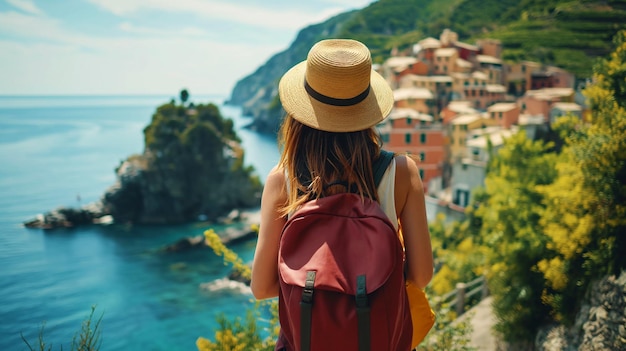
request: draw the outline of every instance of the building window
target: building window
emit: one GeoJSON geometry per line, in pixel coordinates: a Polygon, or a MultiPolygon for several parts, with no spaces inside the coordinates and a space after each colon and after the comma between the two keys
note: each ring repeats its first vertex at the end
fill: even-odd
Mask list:
{"type": "Polygon", "coordinates": [[[425,133],[421,133],[420,136],[420,142],[423,144],[427,143],[426,142],[426,135],[425,133]]]}
{"type": "Polygon", "coordinates": [[[420,168],[419,171],[421,180],[422,179],[424,179],[424,173],[423,169],[420,168]]]}
{"type": "Polygon", "coordinates": [[[411,142],[411,135],[412,134],[409,133],[405,134],[405,142],[406,144],[410,144],[411,142]]]}
{"type": "Polygon", "coordinates": [[[383,134],[381,134],[382,141],[385,143],[388,143],[390,139],[389,136],[389,134],[385,133],[383,134]]]}
{"type": "Polygon", "coordinates": [[[465,190],[457,189],[454,198],[455,202],[454,200],[453,202],[462,207],[466,207],[468,205],[469,201],[469,191],[465,190]]]}
{"type": "Polygon", "coordinates": [[[504,113],[500,112],[499,112],[498,116],[499,114],[499,119],[502,119],[503,118],[503,114],[504,113]]]}
{"type": "Polygon", "coordinates": [[[425,160],[425,152],[420,152],[420,159],[423,163],[425,160]]]}
{"type": "Polygon", "coordinates": [[[410,126],[411,126],[411,118],[407,118],[406,121],[407,125],[410,126]]]}

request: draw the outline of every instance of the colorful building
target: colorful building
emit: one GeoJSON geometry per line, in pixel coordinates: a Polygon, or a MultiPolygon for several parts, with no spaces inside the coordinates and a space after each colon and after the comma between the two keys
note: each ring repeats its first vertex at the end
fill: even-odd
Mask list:
{"type": "Polygon", "coordinates": [[[440,179],[441,175],[441,167],[446,158],[445,150],[446,140],[444,131],[441,123],[434,122],[432,115],[422,113],[410,108],[394,108],[388,117],[377,127],[383,141],[385,149],[399,153],[408,153],[413,155],[420,160],[418,164],[425,189],[427,191],[429,182],[434,179],[440,179]]]}
{"type": "Polygon", "coordinates": [[[487,110],[490,118],[498,122],[498,123],[502,128],[509,129],[514,125],[518,124],[518,120],[520,115],[520,110],[519,106],[515,103],[497,103],[490,106],[487,110]]]}

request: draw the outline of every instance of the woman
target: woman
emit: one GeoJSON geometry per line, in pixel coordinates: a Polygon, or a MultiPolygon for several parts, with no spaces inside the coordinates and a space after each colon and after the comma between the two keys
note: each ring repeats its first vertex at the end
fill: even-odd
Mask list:
{"type": "Polygon", "coordinates": [[[374,127],[390,113],[394,103],[393,93],[383,77],[371,69],[371,53],[362,43],[353,40],[337,39],[321,41],[312,47],[306,60],[290,69],[281,79],[279,86],[280,100],[287,114],[280,131],[281,159],[267,177],[261,204],[261,225],[252,270],[251,289],[257,300],[279,296],[278,256],[281,231],[289,216],[304,203],[318,197],[349,191],[377,200],[395,227],[402,228],[407,260],[407,279],[423,289],[430,281],[433,273],[433,259],[425,209],[424,192],[416,163],[408,156],[395,156],[377,189],[374,183],[372,165],[381,152],[381,142],[374,127]]]}

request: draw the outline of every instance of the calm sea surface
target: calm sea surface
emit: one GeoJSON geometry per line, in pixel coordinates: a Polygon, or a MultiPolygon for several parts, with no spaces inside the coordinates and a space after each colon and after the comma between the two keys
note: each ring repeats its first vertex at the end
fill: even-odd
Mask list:
{"type": "MultiPolygon", "coordinates": [[[[157,106],[170,100],[170,96],[113,97],[0,97],[0,350],[27,350],[20,333],[34,346],[43,324],[45,341],[55,350],[70,350],[70,341],[94,306],[96,318],[103,314],[101,325],[102,351],[135,350],[196,350],[195,341],[201,336],[213,339],[217,325],[214,317],[222,313],[241,317],[252,304],[252,296],[246,289],[232,288],[209,290],[199,287],[204,283],[214,283],[227,275],[230,269],[208,249],[172,254],[160,253],[159,249],[183,237],[200,235],[209,228],[207,224],[158,227],[91,226],[73,229],[48,231],[24,228],[21,223],[40,213],[62,206],[80,206],[97,200],[115,180],[114,169],[127,156],[143,151],[143,128],[148,125],[157,106]]],[[[249,120],[241,115],[240,109],[221,105],[222,97],[191,97],[195,103],[213,102],[219,105],[223,115],[234,120],[246,151],[246,163],[255,167],[262,180],[279,157],[274,138],[241,129],[249,120]]],[[[232,247],[246,262],[252,259],[255,242],[249,242],[232,247]]]]}

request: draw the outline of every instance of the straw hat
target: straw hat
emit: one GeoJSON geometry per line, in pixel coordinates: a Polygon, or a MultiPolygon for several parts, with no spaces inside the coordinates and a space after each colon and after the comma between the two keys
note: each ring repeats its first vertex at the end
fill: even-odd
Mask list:
{"type": "Polygon", "coordinates": [[[369,49],[359,41],[344,39],[332,39],[318,42],[311,49],[306,60],[292,67],[281,79],[279,85],[279,94],[282,105],[287,113],[300,122],[315,129],[332,132],[347,132],[363,130],[373,126],[382,121],[390,112],[394,104],[393,91],[381,75],[372,70],[371,55],[369,49]]]}

